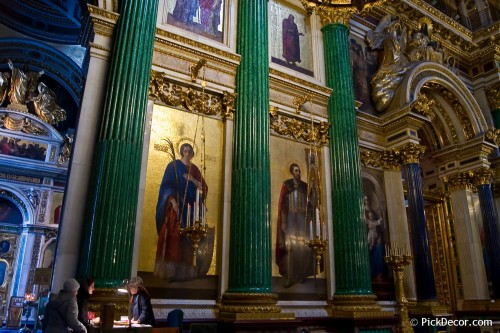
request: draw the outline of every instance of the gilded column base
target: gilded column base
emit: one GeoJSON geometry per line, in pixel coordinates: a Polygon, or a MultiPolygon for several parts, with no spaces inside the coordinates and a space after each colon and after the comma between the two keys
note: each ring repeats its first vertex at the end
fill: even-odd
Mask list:
{"type": "Polygon", "coordinates": [[[450,308],[440,304],[436,301],[417,301],[417,303],[408,305],[408,309],[410,316],[436,316],[449,314],[453,311],[450,308]]]}
{"type": "Polygon", "coordinates": [[[280,308],[277,304],[278,297],[277,294],[265,293],[225,293],[222,298],[219,314],[219,319],[242,320],[252,320],[275,319],[295,319],[295,313],[282,313],[280,308]]]}
{"type": "Polygon", "coordinates": [[[394,316],[394,312],[390,311],[382,311],[381,307],[376,302],[376,295],[337,295],[332,298],[332,304],[330,308],[332,318],[335,318],[359,319],[364,318],[385,318],[394,316]]]}
{"type": "Polygon", "coordinates": [[[483,300],[464,300],[462,304],[462,311],[484,312],[500,312],[500,302],[495,302],[489,299],[485,299],[483,300]]]}
{"type": "Polygon", "coordinates": [[[100,316],[101,308],[102,304],[108,304],[112,303],[115,304],[115,319],[119,319],[120,316],[128,316],[129,298],[127,293],[121,293],[116,290],[118,289],[108,288],[99,288],[95,289],[89,300],[89,310],[97,313],[97,316],[100,316]]]}

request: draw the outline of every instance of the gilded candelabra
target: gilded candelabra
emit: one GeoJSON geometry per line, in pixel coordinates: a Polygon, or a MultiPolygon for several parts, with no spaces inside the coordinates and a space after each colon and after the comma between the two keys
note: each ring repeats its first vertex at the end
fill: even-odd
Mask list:
{"type": "Polygon", "coordinates": [[[207,227],[206,223],[201,220],[198,220],[186,227],[180,230],[181,235],[185,235],[191,240],[192,244],[193,254],[193,258],[192,265],[196,268],[196,259],[200,241],[207,236],[207,227]]]}
{"type": "Polygon", "coordinates": [[[318,235],[317,234],[314,238],[307,242],[306,241],[307,246],[311,248],[313,250],[315,257],[316,266],[315,271],[315,275],[319,274],[321,270],[321,262],[323,254],[325,251],[327,247],[327,240],[326,238],[322,238],[318,235]]]}
{"type": "Polygon", "coordinates": [[[391,248],[386,247],[386,255],[384,258],[385,262],[392,268],[396,276],[396,298],[397,306],[400,318],[399,327],[400,333],[413,333],[413,329],[410,323],[407,306],[408,301],[405,296],[403,285],[403,275],[405,267],[409,265],[413,258],[408,252],[406,248],[391,247],[391,248]]]}

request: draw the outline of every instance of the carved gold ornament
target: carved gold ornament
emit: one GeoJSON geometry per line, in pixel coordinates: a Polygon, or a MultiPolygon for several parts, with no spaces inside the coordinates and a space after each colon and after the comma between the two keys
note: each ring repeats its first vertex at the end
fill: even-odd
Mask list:
{"type": "Polygon", "coordinates": [[[210,92],[196,90],[191,87],[186,87],[170,82],[167,74],[162,72],[152,71],[149,89],[149,97],[155,100],[159,100],[168,106],[184,108],[190,111],[207,115],[216,115],[223,119],[231,117],[235,110],[235,100],[237,95],[233,93],[225,92],[222,98],[210,92]]]}
{"type": "Polygon", "coordinates": [[[430,98],[424,93],[418,93],[418,95],[417,100],[413,103],[412,108],[412,110],[418,113],[428,117],[432,120],[434,119],[435,115],[433,111],[433,108],[436,103],[434,99],[430,98]]]}
{"type": "Polygon", "coordinates": [[[448,183],[450,192],[451,191],[458,190],[473,190],[474,188],[474,172],[472,171],[468,171],[464,172],[461,172],[453,174],[447,177],[444,181],[448,183]]]}
{"type": "Polygon", "coordinates": [[[400,154],[403,164],[418,163],[419,163],[421,158],[425,152],[426,151],[426,147],[421,145],[410,142],[400,147],[394,149],[394,153],[396,154],[400,154]]]}
{"type": "Polygon", "coordinates": [[[474,185],[477,187],[483,185],[487,185],[492,183],[493,181],[494,174],[494,170],[484,167],[483,167],[473,170],[474,176],[474,185]]]}
{"type": "Polygon", "coordinates": [[[43,129],[39,127],[32,123],[31,119],[27,117],[15,117],[5,113],[2,114],[0,114],[0,128],[5,128],[14,131],[18,131],[30,134],[43,136],[41,135],[48,135],[48,133],[43,129]]]}
{"type": "Polygon", "coordinates": [[[270,128],[277,134],[291,137],[296,140],[302,140],[309,143],[313,143],[323,145],[328,144],[329,140],[329,129],[331,125],[329,122],[322,122],[314,123],[311,129],[311,122],[303,119],[294,118],[284,115],[278,113],[278,109],[276,106],[272,106],[269,111],[270,113],[270,128]]]}
{"type": "Polygon", "coordinates": [[[488,141],[493,143],[497,145],[497,146],[500,145],[500,129],[490,128],[485,133],[485,141],[488,141]]]}

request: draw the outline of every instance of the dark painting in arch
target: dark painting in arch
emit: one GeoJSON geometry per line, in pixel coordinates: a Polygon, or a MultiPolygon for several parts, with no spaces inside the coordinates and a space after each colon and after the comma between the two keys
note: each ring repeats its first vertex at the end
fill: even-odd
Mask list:
{"type": "Polygon", "coordinates": [[[0,198],[0,223],[15,224],[22,224],[23,220],[23,218],[21,212],[17,206],[11,201],[5,198],[1,197],[0,198]]]}

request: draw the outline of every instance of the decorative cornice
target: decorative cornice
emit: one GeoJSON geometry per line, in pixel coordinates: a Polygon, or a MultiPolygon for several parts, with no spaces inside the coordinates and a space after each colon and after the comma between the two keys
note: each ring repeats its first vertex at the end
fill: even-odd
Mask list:
{"type": "Polygon", "coordinates": [[[115,22],[119,19],[119,14],[115,12],[109,11],[106,10],[89,4],[90,5],[87,5],[89,13],[94,17],[95,16],[100,16],[113,21],[115,22]]]}
{"type": "Polygon", "coordinates": [[[206,90],[201,92],[196,90],[191,87],[186,87],[173,83],[167,75],[163,72],[159,72],[152,70],[149,89],[149,97],[154,100],[160,100],[168,106],[181,107],[191,111],[208,115],[215,115],[224,119],[233,116],[236,94],[226,92],[226,95],[222,98],[214,93],[206,90]]]}
{"type": "Polygon", "coordinates": [[[474,188],[474,172],[472,171],[467,171],[465,172],[461,172],[453,174],[445,178],[444,179],[444,183],[448,183],[449,189],[449,191],[462,190],[471,190],[471,192],[474,188]]]}
{"type": "MultiPolygon", "coordinates": [[[[332,94],[332,89],[327,87],[312,83],[308,81],[301,79],[296,76],[285,73],[280,71],[273,68],[269,68],[270,80],[272,84],[272,80],[284,79],[291,82],[298,84],[300,86],[304,86],[312,90],[320,92],[326,94],[328,96],[332,94]]],[[[305,89],[304,92],[310,95],[313,93],[306,90],[305,89]]]]}
{"type": "Polygon", "coordinates": [[[393,149],[395,155],[401,155],[402,163],[404,164],[419,163],[421,158],[426,151],[426,147],[412,142],[403,145],[399,147],[393,149]]]}
{"type": "Polygon", "coordinates": [[[495,86],[490,87],[486,89],[486,95],[490,110],[499,110],[500,108],[500,84],[496,84],[495,86]]]}
{"type": "MultiPolygon", "coordinates": [[[[156,31],[156,35],[176,42],[182,44],[188,45],[195,48],[202,50],[207,53],[202,55],[208,59],[214,57],[209,55],[213,54],[238,62],[240,61],[241,56],[235,53],[228,52],[210,45],[206,44],[190,39],[186,37],[175,34],[168,31],[157,28],[156,31]]],[[[155,37],[155,42],[168,45],[168,42],[161,38],[155,37]]],[[[180,45],[175,44],[177,48],[180,45]]]]}
{"type": "Polygon", "coordinates": [[[279,110],[278,106],[271,106],[269,111],[270,115],[270,128],[277,134],[290,137],[296,140],[301,140],[310,143],[321,145],[327,145],[329,142],[329,129],[331,125],[329,122],[320,121],[318,122],[314,122],[300,118],[292,117],[285,114],[278,114],[279,110]]]}

